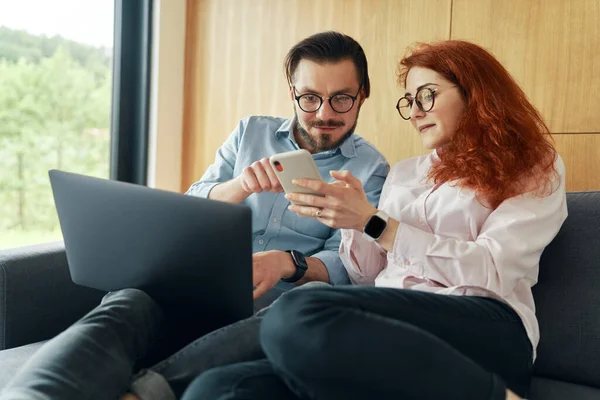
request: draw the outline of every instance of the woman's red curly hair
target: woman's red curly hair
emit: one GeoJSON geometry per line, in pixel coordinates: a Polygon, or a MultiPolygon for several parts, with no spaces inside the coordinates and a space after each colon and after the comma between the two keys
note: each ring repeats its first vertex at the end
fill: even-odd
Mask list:
{"type": "Polygon", "coordinates": [[[552,184],[557,175],[554,165],[556,154],[548,128],[540,114],[505,68],[486,50],[472,43],[454,40],[431,43],[418,43],[408,51],[399,64],[399,83],[405,87],[408,71],[415,66],[433,70],[460,88],[466,104],[466,111],[450,143],[437,151],[441,161],[433,166],[427,177],[435,183],[456,182],[459,186],[475,190],[481,203],[494,209],[505,199],[531,191],[541,196],[552,190],[552,184]]]}

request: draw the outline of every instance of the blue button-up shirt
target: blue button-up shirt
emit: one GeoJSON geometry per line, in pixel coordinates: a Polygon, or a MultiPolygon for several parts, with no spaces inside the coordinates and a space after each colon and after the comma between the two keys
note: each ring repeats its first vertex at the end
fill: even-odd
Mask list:
{"type": "MultiPolygon", "coordinates": [[[[350,283],[345,269],[338,254],[341,238],[339,230],[330,228],[313,218],[303,218],[288,210],[289,202],[282,193],[273,193],[263,192],[250,195],[243,203],[252,209],[253,252],[296,249],[323,262],[328,271],[331,284],[345,284],[350,283]]],[[[287,119],[262,116],[251,116],[241,120],[239,124],[226,141],[217,151],[215,162],[209,167],[200,180],[192,185],[186,194],[207,198],[212,188],[218,184],[228,181],[240,175],[244,168],[261,159],[278,153],[300,149],[293,135],[295,118],[287,119]]],[[[377,206],[383,185],[389,166],[383,155],[371,144],[355,133],[338,148],[312,155],[323,179],[330,182],[334,179],[329,175],[329,170],[347,170],[362,181],[369,203],[377,206]]],[[[289,288],[294,286],[280,281],[279,288],[289,288]]]]}

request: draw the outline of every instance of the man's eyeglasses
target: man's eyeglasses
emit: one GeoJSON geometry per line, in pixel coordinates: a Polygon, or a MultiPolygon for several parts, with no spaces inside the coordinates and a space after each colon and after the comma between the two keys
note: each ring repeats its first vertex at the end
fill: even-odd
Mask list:
{"type": "Polygon", "coordinates": [[[331,107],[335,112],[340,114],[349,112],[353,107],[363,85],[360,85],[357,94],[353,96],[346,94],[337,94],[328,98],[324,98],[316,94],[310,93],[299,95],[297,95],[295,87],[293,85],[294,96],[301,110],[307,113],[312,113],[318,111],[321,107],[324,101],[328,100],[331,107]]]}

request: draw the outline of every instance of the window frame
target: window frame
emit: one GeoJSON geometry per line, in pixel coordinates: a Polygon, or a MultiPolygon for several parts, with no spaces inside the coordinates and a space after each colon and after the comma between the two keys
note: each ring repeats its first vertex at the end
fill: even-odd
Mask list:
{"type": "Polygon", "coordinates": [[[153,0],[115,0],[113,71],[110,160],[110,179],[143,185],[147,185],[149,121],[150,117],[150,88],[151,76],[153,0]]]}

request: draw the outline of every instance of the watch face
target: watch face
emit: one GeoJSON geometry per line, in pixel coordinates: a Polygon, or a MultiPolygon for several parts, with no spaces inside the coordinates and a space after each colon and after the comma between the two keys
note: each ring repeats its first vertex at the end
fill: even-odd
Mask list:
{"type": "Polygon", "coordinates": [[[369,220],[365,226],[364,231],[368,235],[374,238],[379,238],[387,226],[387,222],[378,216],[374,214],[369,220]]]}
{"type": "Polygon", "coordinates": [[[305,274],[308,268],[305,256],[302,252],[295,250],[286,250],[291,256],[293,261],[296,268],[296,272],[292,277],[288,278],[282,278],[282,281],[292,283],[297,281],[301,279],[305,274]]]}
{"type": "Polygon", "coordinates": [[[307,264],[306,262],[305,255],[299,251],[295,250],[291,251],[292,258],[297,267],[302,268],[307,268],[307,264]]]}

